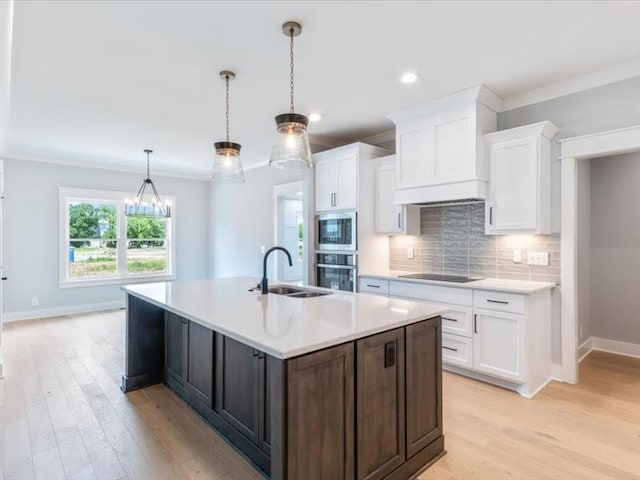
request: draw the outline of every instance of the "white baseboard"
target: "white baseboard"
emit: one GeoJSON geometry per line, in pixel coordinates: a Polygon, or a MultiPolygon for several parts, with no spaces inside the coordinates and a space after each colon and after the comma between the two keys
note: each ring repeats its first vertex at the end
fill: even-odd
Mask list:
{"type": "Polygon", "coordinates": [[[637,344],[607,339],[595,337],[591,337],[592,349],[621,355],[640,358],[640,344],[637,344]]]}
{"type": "Polygon", "coordinates": [[[88,304],[39,309],[5,313],[3,316],[3,322],[6,323],[25,320],[43,318],[60,316],[76,314],[115,309],[124,308],[125,304],[121,299],[117,301],[105,302],[92,304],[88,304]]]}
{"type": "Polygon", "coordinates": [[[582,362],[594,348],[593,345],[593,337],[591,337],[584,341],[578,348],[578,363],[582,362]]]}

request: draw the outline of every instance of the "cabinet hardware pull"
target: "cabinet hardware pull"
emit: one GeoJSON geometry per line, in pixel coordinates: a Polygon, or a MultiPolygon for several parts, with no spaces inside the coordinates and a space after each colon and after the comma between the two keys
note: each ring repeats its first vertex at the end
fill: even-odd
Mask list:
{"type": "Polygon", "coordinates": [[[450,321],[454,322],[458,322],[458,319],[450,318],[442,317],[442,320],[450,321]]]}
{"type": "Polygon", "coordinates": [[[492,225],[493,225],[493,217],[492,213],[493,211],[493,207],[490,207],[489,210],[489,224],[492,225]]]}
{"type": "Polygon", "coordinates": [[[366,284],[367,287],[376,288],[380,288],[380,285],[378,285],[366,284]]]}
{"type": "Polygon", "coordinates": [[[456,352],[459,350],[456,348],[448,347],[443,345],[442,348],[448,350],[456,352]]]}
{"type": "Polygon", "coordinates": [[[7,278],[8,277],[4,276],[0,279],[4,281],[5,280],[7,280],[7,278]]]}
{"type": "Polygon", "coordinates": [[[501,301],[497,300],[487,299],[486,301],[490,303],[492,303],[508,305],[510,303],[507,301],[501,301]]]}
{"type": "Polygon", "coordinates": [[[394,366],[396,361],[396,354],[395,341],[385,343],[385,353],[384,368],[386,368],[394,366]]]}
{"type": "Polygon", "coordinates": [[[477,325],[477,314],[474,314],[474,333],[478,334],[477,325]]]}
{"type": "Polygon", "coordinates": [[[257,350],[256,349],[252,349],[252,353],[253,357],[258,357],[259,354],[257,350]]]}
{"type": "Polygon", "coordinates": [[[398,213],[397,215],[398,229],[401,229],[402,228],[401,223],[401,213],[398,213]]]}
{"type": "Polygon", "coordinates": [[[188,324],[188,320],[184,319],[181,319],[181,323],[184,324],[188,324]]]}
{"type": "Polygon", "coordinates": [[[334,206],[337,207],[337,192],[334,192],[334,206]]]}

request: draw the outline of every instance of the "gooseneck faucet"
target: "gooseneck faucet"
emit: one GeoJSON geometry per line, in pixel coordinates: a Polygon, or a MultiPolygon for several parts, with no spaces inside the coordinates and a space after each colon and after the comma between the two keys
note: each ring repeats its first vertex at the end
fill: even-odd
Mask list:
{"type": "Polygon", "coordinates": [[[290,267],[294,266],[293,265],[292,259],[291,255],[288,250],[283,247],[278,246],[274,246],[267,251],[264,255],[263,262],[263,276],[260,284],[261,288],[262,294],[269,294],[268,288],[267,269],[267,262],[269,255],[273,252],[277,250],[281,250],[287,255],[290,267]]]}

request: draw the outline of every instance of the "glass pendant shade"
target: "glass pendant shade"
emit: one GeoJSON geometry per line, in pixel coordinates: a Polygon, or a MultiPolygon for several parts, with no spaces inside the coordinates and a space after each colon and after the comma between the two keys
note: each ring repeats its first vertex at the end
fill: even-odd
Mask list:
{"type": "Polygon", "coordinates": [[[233,142],[217,142],[215,145],[216,155],[214,161],[211,181],[222,183],[243,183],[245,179],[240,157],[240,153],[241,145],[233,142]]]}
{"type": "Polygon", "coordinates": [[[303,115],[290,113],[276,116],[277,132],[277,137],[272,149],[269,165],[283,169],[309,169],[313,165],[307,130],[308,119],[303,115]]]}

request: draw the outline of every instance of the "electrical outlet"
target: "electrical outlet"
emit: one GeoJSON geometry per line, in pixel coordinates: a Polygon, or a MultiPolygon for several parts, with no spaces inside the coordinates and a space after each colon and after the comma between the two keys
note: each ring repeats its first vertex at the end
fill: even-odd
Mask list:
{"type": "Polygon", "coordinates": [[[260,247],[260,253],[264,253],[266,252],[266,248],[264,245],[260,247]]]}
{"type": "Polygon", "coordinates": [[[407,258],[410,259],[414,259],[414,248],[410,247],[408,248],[407,249],[407,258]]]}
{"type": "Polygon", "coordinates": [[[528,252],[528,264],[530,265],[549,266],[549,252],[528,252]]]}
{"type": "Polygon", "coordinates": [[[32,306],[37,306],[39,305],[39,301],[38,297],[33,297],[31,301],[32,306]]]}
{"type": "Polygon", "coordinates": [[[513,253],[513,263],[522,263],[522,250],[514,250],[513,253]]]}

